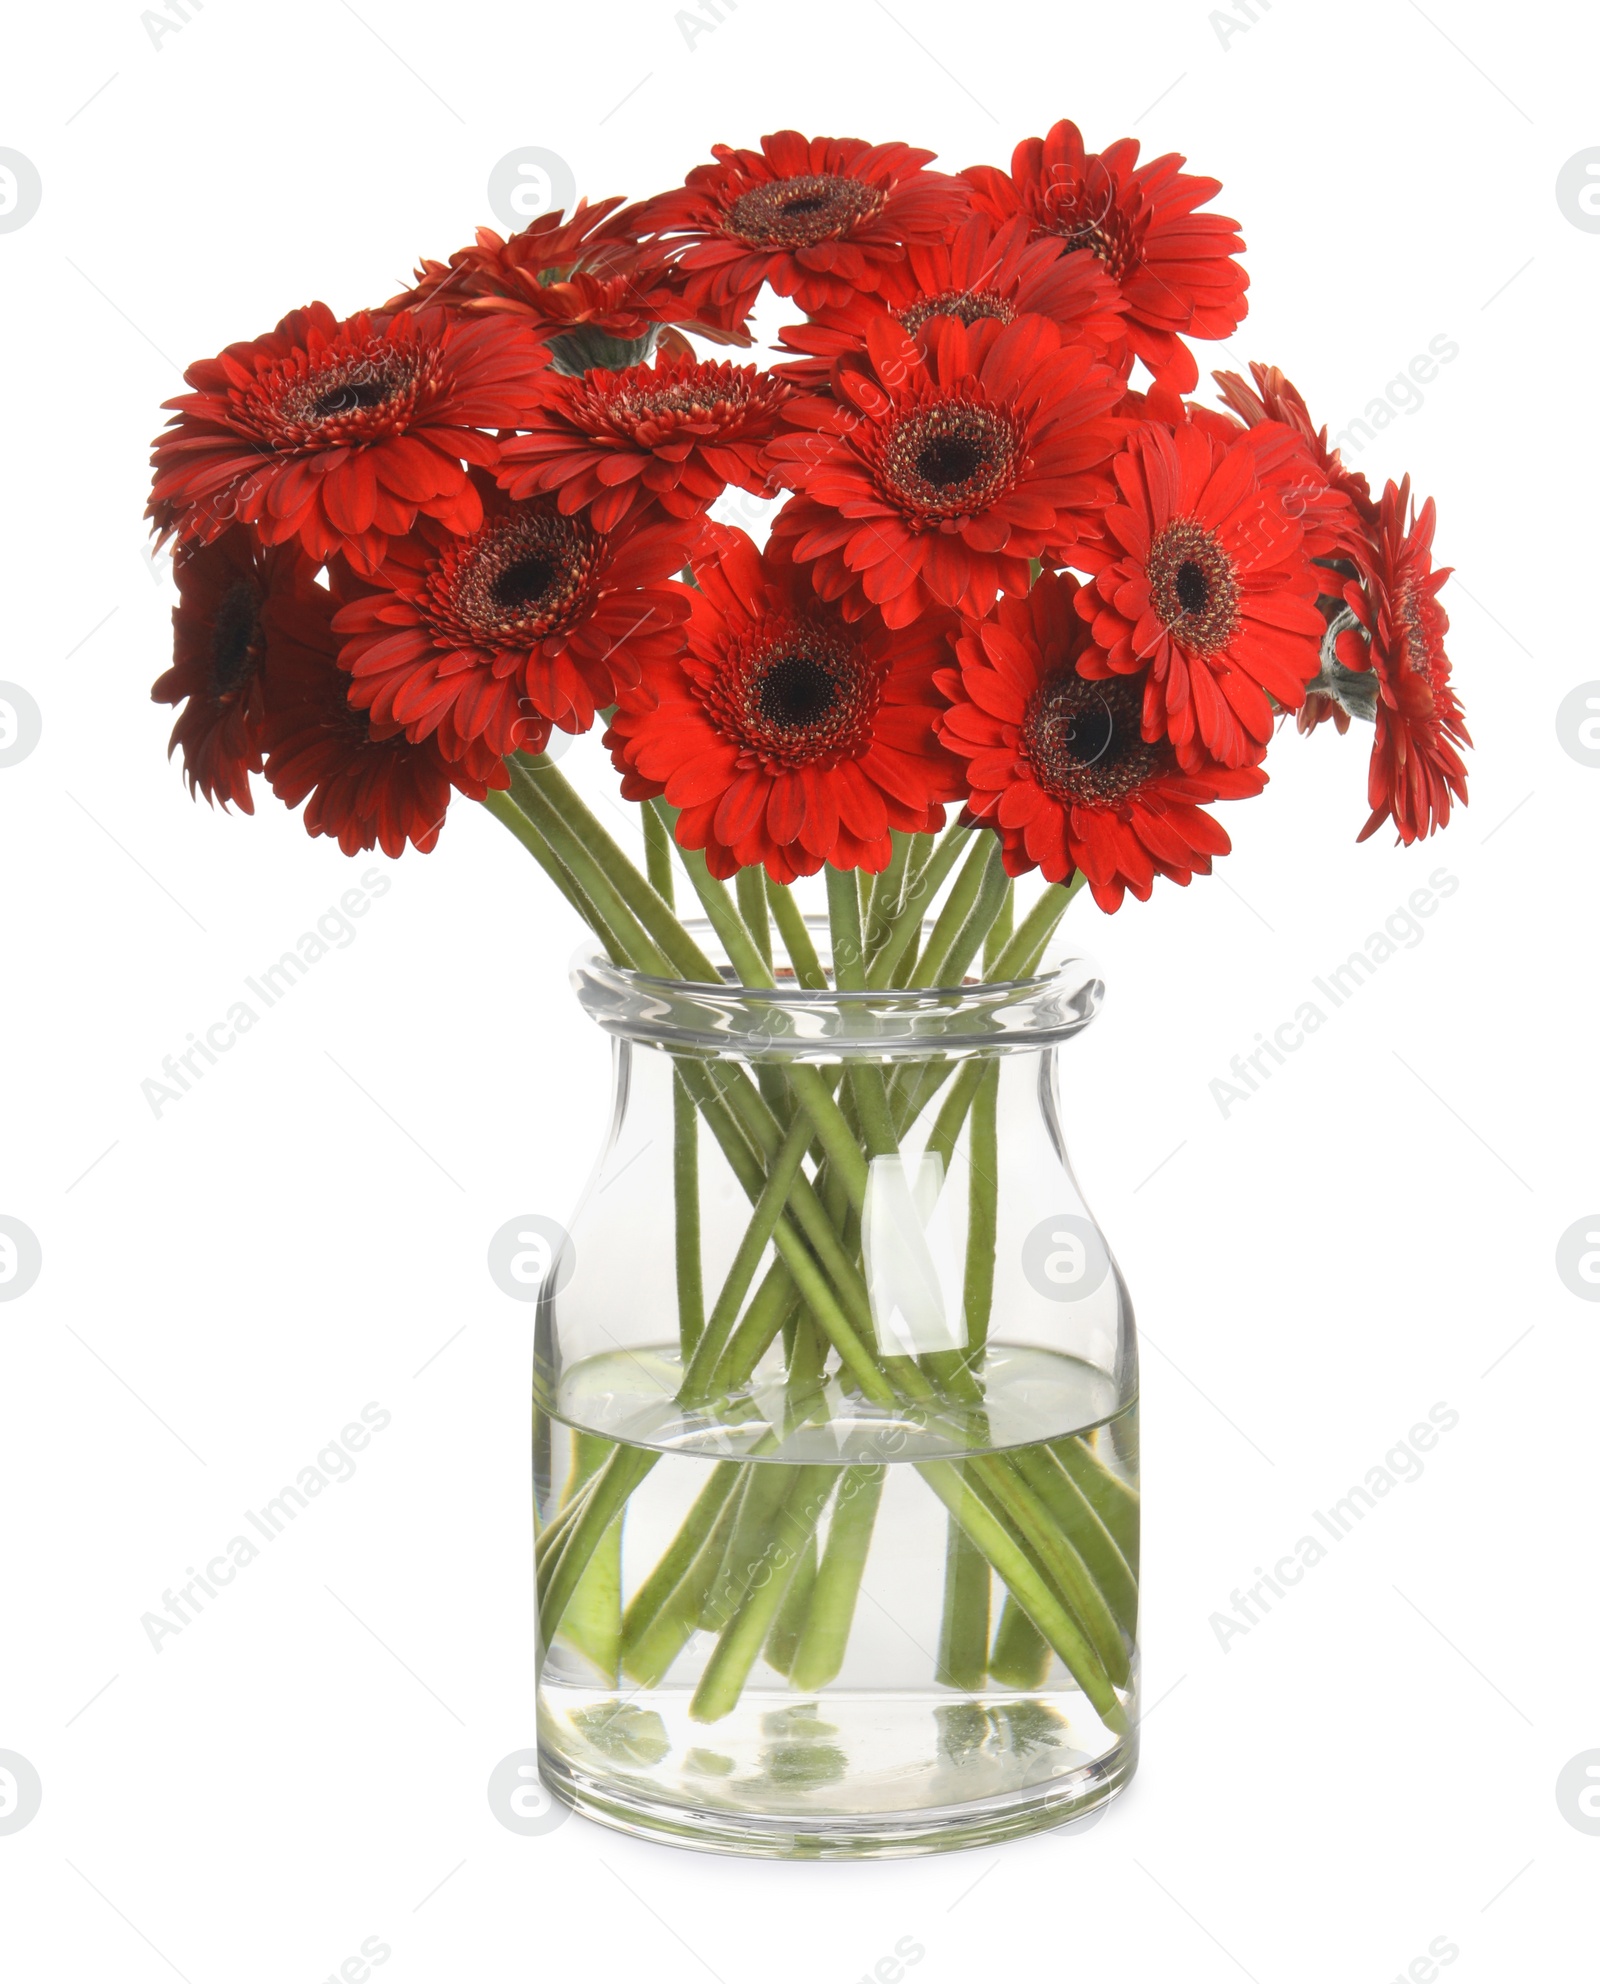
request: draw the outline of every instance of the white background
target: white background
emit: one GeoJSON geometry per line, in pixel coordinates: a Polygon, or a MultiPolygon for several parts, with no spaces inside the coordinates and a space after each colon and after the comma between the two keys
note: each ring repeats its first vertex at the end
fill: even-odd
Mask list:
{"type": "MultiPolygon", "coordinates": [[[[43,206],[0,242],[4,645],[0,673],[38,698],[44,741],[0,778],[5,1076],[0,1208],[40,1236],[43,1275],[0,1319],[0,1742],[40,1771],[42,1811],[0,1844],[0,1962],[16,1978],[314,1984],[378,1936],[394,1983],[528,1975],[850,1984],[910,1936],[920,1982],[1028,1974],[1381,1984],[1445,1937],[1458,1979],[1593,1975],[1599,1842],[1563,1820],[1556,1774],[1600,1739],[1596,1692],[1595,1415],[1600,1317],[1556,1276],[1557,1239],[1600,1204],[1593,1126],[1594,832],[1600,777],[1559,748],[1556,706],[1594,676],[1595,325],[1600,244],[1557,207],[1558,168],[1600,138],[1592,85],[1600,38],[1578,15],[1452,1],[1238,4],[1226,43],[1203,0],[1091,8],[746,0],[689,43],[670,0],[539,9],[411,0],[213,0],[155,46],[135,0],[16,9],[0,78],[0,139],[39,167],[43,206]],[[150,705],[172,598],[144,558],[145,452],[180,366],[318,296],[346,314],[488,223],[487,175],[516,146],[558,152],[590,195],[657,191],[709,153],[785,125],[928,145],[948,168],[993,160],[1065,115],[1099,145],[1126,131],[1217,176],[1249,242],[1251,316],[1217,364],[1276,359],[1339,428],[1442,333],[1460,353],[1356,462],[1438,496],[1456,672],[1476,739],[1471,809],[1428,847],[1361,846],[1367,734],[1277,742],[1268,795],[1225,816],[1238,848],[1215,880],[1077,922],[1111,986],[1104,1016],[1062,1067],[1075,1157],[1146,1328],[1147,1728],[1139,1777],[1096,1829],[949,1859],[866,1866],[765,1866],[643,1846],[576,1820],[533,1840],[498,1826],[484,1797],[491,1767],[532,1740],[527,1445],[529,1317],[485,1272],[487,1237],[519,1212],[567,1213],[601,1130],[608,1055],[566,988],[575,924],[499,825],[460,801],[433,856],[348,863],[265,796],[256,820],[195,808],[163,756],[171,712],[150,705]],[[371,1400],[393,1414],[360,1466],[159,1654],[139,1621],[371,1400]],[[372,865],[394,884],[339,949],[159,1121],[139,1087],[372,865]],[[1223,1116],[1207,1088],[1442,864],[1460,883],[1424,930],[1249,1102],[1223,1116]],[[1270,1617],[1223,1649],[1210,1619],[1441,1400],[1460,1425],[1270,1617]]],[[[597,798],[609,778],[593,738],[567,760],[597,798]]]]}

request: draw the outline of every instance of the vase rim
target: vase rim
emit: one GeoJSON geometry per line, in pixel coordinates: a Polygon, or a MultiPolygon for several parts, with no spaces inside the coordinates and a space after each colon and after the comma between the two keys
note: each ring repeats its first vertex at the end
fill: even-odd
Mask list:
{"type": "MultiPolygon", "coordinates": [[[[684,1053],[720,1058],[800,1062],[882,1061],[1039,1050],[1070,1038],[1091,1023],[1104,998],[1104,982],[1094,961],[1069,947],[1028,978],[991,982],[970,976],[959,985],[858,990],[813,990],[798,984],[788,966],[775,966],[776,987],[750,987],[730,977],[715,983],[680,980],[616,965],[593,940],[574,953],[569,976],[583,1008],[603,1029],[617,1037],[684,1053]]],[[[727,970],[724,951],[706,919],[684,919],[685,927],[712,961],[727,970]]],[[[805,918],[826,970],[830,951],[826,917],[805,918]]]]}

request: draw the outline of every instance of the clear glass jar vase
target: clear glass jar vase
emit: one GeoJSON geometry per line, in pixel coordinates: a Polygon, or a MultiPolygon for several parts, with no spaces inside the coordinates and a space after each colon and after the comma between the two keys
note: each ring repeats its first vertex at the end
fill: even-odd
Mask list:
{"type": "Polygon", "coordinates": [[[1121,1277],[1072,1177],[1058,1115],[1055,1052],[1093,1019],[1103,989],[1091,966],[1071,958],[1020,982],[868,991],[687,983],[621,969],[588,950],[573,965],[582,1006],[615,1040],[615,1085],[604,1149],[538,1300],[534,1387],[540,1768],[553,1793],[590,1817],[626,1831],[711,1850],[793,1857],[903,1855],[988,1842],[1084,1816],[1126,1783],[1137,1757],[1138,1379],[1132,1310],[1121,1277]]]}

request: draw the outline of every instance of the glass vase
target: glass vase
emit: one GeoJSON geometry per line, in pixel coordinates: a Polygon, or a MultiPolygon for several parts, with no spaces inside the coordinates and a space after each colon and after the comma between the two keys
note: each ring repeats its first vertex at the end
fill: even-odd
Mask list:
{"type": "Polygon", "coordinates": [[[1086,1815],[1126,1783],[1137,1757],[1138,1376],[1132,1311],[1121,1276],[1072,1178],[1059,1118],[1055,1053],[1091,1023],[1103,992],[1092,966],[1071,958],[1020,982],[860,992],[834,988],[822,927],[814,929],[827,989],[683,983],[622,969],[588,950],[572,970],[583,1009],[614,1038],[614,1091],[602,1152],[538,1297],[533,1397],[540,1769],[556,1797],[622,1831],[710,1850],[789,1857],[899,1856],[990,1842],[1086,1815]]]}

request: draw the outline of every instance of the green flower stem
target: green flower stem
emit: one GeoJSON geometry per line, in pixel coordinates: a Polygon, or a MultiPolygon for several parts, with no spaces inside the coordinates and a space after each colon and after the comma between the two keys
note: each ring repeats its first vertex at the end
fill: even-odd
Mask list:
{"type": "Polygon", "coordinates": [[[1028,1484],[1082,1560],[1117,1621],[1131,1640],[1135,1635],[1138,1607],[1137,1583],[1132,1570],[1112,1534],[1077,1483],[1048,1449],[1029,1448],[1016,1451],[1012,1460],[1020,1477],[1028,1484]]]}
{"type": "Polygon", "coordinates": [[[539,1603],[538,1625],[543,1648],[548,1648],[556,1636],[569,1602],[600,1542],[636,1488],[660,1458],[657,1452],[617,1445],[596,1476],[594,1486],[577,1521],[560,1550],[539,1603]]]}
{"type": "Polygon", "coordinates": [[[1050,884],[1042,893],[1003,949],[986,976],[990,982],[999,983],[1032,975],[1044,950],[1070,903],[1086,883],[1086,875],[1079,869],[1068,884],[1050,884]]]}
{"type": "Polygon", "coordinates": [[[925,914],[974,830],[956,824],[945,831],[916,876],[908,878],[902,903],[891,920],[887,936],[868,973],[869,983],[877,989],[891,985],[895,968],[918,933],[925,914]]]}
{"type": "MultiPolygon", "coordinates": [[[[795,1406],[818,1398],[824,1385],[829,1344],[825,1336],[812,1318],[799,1312],[792,1295],[786,1309],[794,1319],[794,1339],[788,1362],[787,1385],[795,1406]]],[[[741,1350],[737,1367],[724,1360],[731,1386],[741,1386],[749,1379],[767,1346],[763,1342],[758,1348],[741,1350]]]]}
{"type": "Polygon", "coordinates": [[[771,1167],[683,1381],[682,1399],[698,1402],[710,1395],[708,1382],[726,1348],[758,1266],[784,1209],[812,1136],[810,1121],[802,1115],[791,1127],[771,1167]]]}
{"type": "Polygon", "coordinates": [[[781,1259],[774,1261],[751,1300],[716,1365],[709,1382],[711,1397],[724,1397],[743,1388],[773,1341],[785,1331],[790,1385],[803,1385],[813,1362],[818,1371],[826,1357],[828,1339],[798,1301],[793,1278],[781,1259]],[[808,1348],[803,1357],[800,1348],[802,1327],[808,1348]]]}
{"type": "MultiPolygon", "coordinates": [[[[938,1089],[955,1074],[958,1084],[965,1075],[968,1087],[946,1099],[928,1147],[937,1150],[948,1167],[966,1112],[976,1091],[978,1061],[970,1059],[960,1064],[947,1060],[912,1064],[916,1071],[895,1098],[896,1120],[902,1135],[920,1115],[938,1089]]],[[[1031,948],[1016,954],[1010,939],[985,977],[987,983],[1005,982],[1007,975],[1025,979],[1033,974],[1066,905],[1054,905],[1041,934],[1036,929],[1028,938],[1031,948]]]]}
{"type": "MultiPolygon", "coordinates": [[[[945,949],[938,967],[940,984],[960,986],[981,946],[986,946],[995,921],[1008,904],[1010,887],[1001,865],[999,844],[996,840],[989,851],[989,862],[982,870],[974,905],[945,949]]],[[[944,1077],[929,1072],[939,1064],[907,1063],[898,1071],[889,1092],[896,1120],[914,1121],[944,1077]],[[915,1099],[909,1113],[904,1106],[908,1099],[915,1099]]],[[[937,925],[925,957],[932,954],[937,934],[937,925]]],[[[968,876],[965,870],[958,886],[963,886],[968,876]]],[[[913,974],[911,983],[916,984],[918,973],[913,974]]]]}
{"type": "Polygon", "coordinates": [[[1015,911],[1015,882],[1008,878],[1003,902],[985,937],[983,956],[985,978],[989,977],[991,969],[1013,932],[1015,911]]]}
{"type": "Polygon", "coordinates": [[[992,1579],[991,1565],[953,1516],[948,1519],[941,1625],[935,1679],[942,1685],[971,1692],[983,1687],[987,1663],[992,1579]]]}
{"type": "Polygon", "coordinates": [[[883,1464],[864,1464],[847,1467],[841,1479],[826,1544],[790,1671],[794,1687],[808,1694],[829,1684],[841,1669],[887,1472],[883,1464]]]}
{"type": "Polygon", "coordinates": [[[867,964],[871,962],[881,950],[888,937],[892,922],[902,903],[908,866],[916,836],[895,831],[891,835],[891,857],[886,867],[873,881],[864,918],[864,935],[867,964]]]}
{"type": "MultiPolygon", "coordinates": [[[[792,1396],[802,1398],[816,1390],[825,1367],[830,1340],[823,1329],[800,1306],[791,1278],[781,1259],[775,1262],[743,1315],[710,1380],[712,1397],[722,1397],[738,1391],[747,1383],[773,1341],[783,1331],[788,1368],[787,1384],[792,1396]]],[[[871,1328],[870,1305],[864,1318],[852,1312],[852,1321],[859,1334],[871,1328]]],[[[842,1232],[842,1246],[848,1255],[853,1247],[853,1234],[848,1220],[842,1232]]]]}
{"type": "Polygon", "coordinates": [[[1016,1456],[985,1455],[968,1462],[975,1488],[990,1501],[991,1511],[1007,1520],[1038,1566],[1080,1622],[1101,1666],[1115,1685],[1125,1685],[1129,1674],[1128,1653],[1110,1606],[1072,1542],[1056,1528],[1049,1511],[1027,1485],[1016,1465],[1016,1456]]]}
{"type": "MultiPolygon", "coordinates": [[[[773,1242],[812,1313],[869,1397],[887,1404],[894,1395],[863,1345],[863,1335],[871,1332],[870,1304],[859,1272],[846,1255],[837,1227],[825,1226],[830,1257],[824,1262],[835,1280],[827,1279],[787,1213],[778,1218],[773,1233],[773,1242]],[[834,1291],[841,1283],[847,1291],[856,1320],[846,1313],[834,1291]]],[[[716,1102],[697,1093],[696,1099],[714,1129],[735,1172],[753,1204],[759,1199],[765,1179],[759,1164],[729,1131],[716,1102]]],[[[826,1216],[813,1194],[809,1199],[818,1219],[826,1225],[826,1216]]],[[[791,1195],[791,1204],[800,1204],[799,1178],[791,1195]]]]}
{"type": "Polygon", "coordinates": [[[986,1064],[982,1059],[974,1057],[961,1066],[957,1072],[927,1140],[926,1149],[942,1158],[947,1175],[962,1126],[982,1081],[986,1064]]]}
{"type": "Polygon", "coordinates": [[[568,1536],[580,1516],[594,1486],[594,1479],[591,1475],[573,1496],[564,1501],[556,1515],[540,1530],[535,1543],[536,1577],[541,1592],[568,1536]]]}
{"type": "Polygon", "coordinates": [[[506,792],[489,790],[482,802],[487,810],[501,820],[540,864],[569,904],[597,935],[615,965],[626,965],[629,954],[627,944],[610,925],[557,858],[530,819],[506,792]]]}
{"type": "Polygon", "coordinates": [[[808,990],[826,991],[830,985],[799,907],[788,886],[774,885],[768,891],[769,903],[798,983],[808,990]]]}
{"type": "Polygon", "coordinates": [[[825,874],[835,984],[840,990],[859,991],[867,989],[859,897],[854,874],[828,865],[825,874]]]}
{"type": "Polygon", "coordinates": [[[1051,1648],[1014,1596],[1007,1596],[987,1664],[989,1675],[1004,1687],[1030,1691],[1038,1689],[1044,1681],[1051,1661],[1051,1648]]]}
{"type": "Polygon", "coordinates": [[[790,1675],[812,1597],[819,1562],[815,1534],[805,1541],[763,1649],[764,1658],[779,1674],[790,1675]]]}
{"type": "MultiPolygon", "coordinates": [[[[754,1158],[755,1174],[753,1184],[745,1172],[738,1173],[753,1202],[759,1196],[764,1168],[775,1160],[785,1133],[756,1090],[744,1078],[715,1064],[705,1064],[701,1072],[686,1079],[713,1093],[734,1118],[754,1158]]],[[[841,1301],[870,1329],[870,1309],[860,1275],[842,1244],[838,1220],[830,1219],[803,1173],[795,1178],[790,1205],[794,1218],[839,1288],[841,1301]]],[[[831,1132],[836,1142],[841,1137],[859,1172],[864,1196],[865,1161],[833,1099],[828,1080],[818,1069],[795,1070],[815,1078],[804,1087],[814,1125],[824,1102],[837,1129],[831,1132]]],[[[730,1151],[730,1163],[738,1165],[730,1151]]]]}
{"type": "Polygon", "coordinates": [[[673,1540],[629,1602],[622,1626],[625,1652],[637,1645],[642,1633],[687,1572],[716,1523],[741,1478],[741,1462],[730,1458],[717,1462],[673,1540]]]}
{"type": "MultiPolygon", "coordinates": [[[[620,963],[661,976],[671,975],[668,961],[624,898],[613,877],[569,825],[547,787],[553,772],[536,775],[514,757],[510,761],[513,797],[625,948],[620,963]]],[[[642,877],[637,877],[641,887],[653,896],[642,877]]],[[[625,861],[620,864],[636,874],[625,861]]]]}
{"type": "Polygon", "coordinates": [[[1051,1451],[1060,1466],[1071,1476],[1107,1529],[1135,1578],[1138,1574],[1140,1549],[1138,1492],[1103,1464],[1089,1444],[1090,1436],[1072,1436],[1052,1444],[1051,1451]]]}
{"type": "MultiPolygon", "coordinates": [[[[873,1333],[870,1303],[860,1272],[846,1250],[837,1223],[831,1222],[806,1180],[797,1175],[791,1191],[790,1205],[800,1222],[799,1230],[786,1212],[774,1227],[773,1241],[813,1314],[869,1396],[886,1403],[893,1395],[862,1342],[873,1333]],[[806,1241],[816,1246],[827,1275],[823,1274],[806,1241]]],[[[693,1094],[752,1204],[759,1199],[765,1180],[762,1161],[735,1131],[712,1065],[680,1064],[693,1094]]],[[[759,1105],[753,1091],[734,1088],[733,1095],[746,1094],[759,1105]]]]}
{"type": "Polygon", "coordinates": [[[1039,1628],[1078,1683],[1108,1729],[1124,1735],[1129,1724],[1109,1678],[1078,1623],[1049,1586],[1022,1543],[979,1496],[969,1476],[970,1464],[939,1461],[918,1463],[919,1472],[1039,1628]]]}
{"type": "Polygon", "coordinates": [[[963,985],[974,962],[987,947],[997,919],[1009,905],[1012,885],[1003,868],[1001,844],[996,836],[980,885],[977,901],[950,951],[942,976],[951,986],[963,985]]]}
{"type": "Polygon", "coordinates": [[[674,907],[673,871],[670,834],[659,812],[651,806],[641,806],[640,810],[646,853],[646,873],[649,883],[669,908],[674,907]]]}
{"type": "MultiPolygon", "coordinates": [[[[819,1067],[797,1063],[788,1072],[798,1100],[808,1116],[825,1155],[857,1212],[865,1205],[867,1161],[834,1096],[829,1084],[819,1067]]],[[[797,1213],[801,1199],[816,1203],[808,1183],[797,1196],[797,1213]]],[[[816,1240],[809,1221],[801,1214],[809,1238],[816,1240]]]]}
{"type": "Polygon", "coordinates": [[[690,1718],[705,1723],[718,1721],[735,1707],[778,1609],[807,1539],[812,1535],[841,1470],[835,1466],[809,1465],[790,1469],[773,1467],[771,1472],[790,1476],[777,1509],[767,1515],[765,1495],[758,1511],[748,1510],[756,1492],[747,1497],[748,1527],[743,1513],[730,1557],[736,1581],[734,1607],[720,1633],[689,1706],[690,1718]]]}
{"type": "Polygon", "coordinates": [[[997,919],[1009,901],[1011,884],[1003,869],[1001,844],[996,836],[990,849],[990,857],[981,877],[979,892],[972,910],[951,947],[940,975],[942,981],[953,986],[964,985],[970,966],[986,946],[997,919]]]}
{"type": "MultiPolygon", "coordinates": [[[[604,1532],[583,1570],[568,1602],[561,1625],[563,1637],[578,1648],[614,1686],[617,1677],[621,1638],[621,1523],[614,1520],[604,1532]]],[[[571,1471],[567,1491],[569,1501],[587,1480],[596,1474],[614,1449],[611,1442],[595,1434],[579,1432],[574,1435],[571,1471]]]]}
{"type": "Polygon", "coordinates": [[[964,1310],[967,1332],[966,1356],[970,1362],[981,1357],[987,1338],[993,1299],[998,1208],[998,1137],[997,1108],[1000,1068],[998,1058],[981,1064],[972,1105],[968,1148],[969,1168],[969,1220],[964,1275],[964,1310]]]}
{"type": "MultiPolygon", "coordinates": [[[[527,760],[519,756],[511,759],[514,792],[520,801],[525,790],[542,797],[563,828],[585,851],[671,966],[670,974],[704,984],[720,983],[718,971],[676,917],[670,904],[656,892],[557,768],[546,759],[527,760]]],[[[550,836],[560,853],[561,845],[550,836]]]]}
{"type": "Polygon", "coordinates": [[[737,1541],[749,1519],[751,1495],[761,1496],[763,1483],[769,1484],[777,1477],[764,1467],[745,1467],[738,1491],[729,1508],[727,1521],[718,1524],[719,1552],[709,1567],[713,1575],[702,1593],[695,1624],[698,1629],[719,1630],[728,1618],[731,1571],[737,1541]]]}
{"type": "Polygon", "coordinates": [[[950,982],[946,968],[957,941],[976,904],[986,876],[995,859],[999,843],[996,836],[986,831],[974,837],[960,872],[930,932],[908,981],[910,987],[923,989],[950,982]]]}
{"type": "Polygon", "coordinates": [[[705,1323],[700,1217],[698,1144],[699,1114],[687,1087],[675,1067],[672,1076],[675,1270],[681,1358],[689,1364],[704,1333],[705,1323]]]}
{"type": "Polygon", "coordinates": [[[752,1128],[745,1112],[736,1107],[737,1080],[718,1065],[683,1056],[676,1060],[675,1070],[716,1139],[731,1169],[753,1203],[758,1198],[765,1173],[767,1143],[752,1128]]]}
{"type": "Polygon", "coordinates": [[[907,862],[905,883],[901,897],[901,906],[906,898],[906,892],[914,885],[937,846],[938,837],[932,833],[918,833],[910,837],[912,843],[907,862]]]}
{"type": "MultiPolygon", "coordinates": [[[[603,915],[625,933],[626,963],[667,976],[674,970],[701,983],[718,983],[720,977],[656,891],[640,876],[559,772],[547,762],[511,759],[516,800],[603,915]]],[[[858,1209],[864,1203],[866,1163],[822,1073],[814,1067],[798,1066],[789,1078],[858,1209]]],[[[678,853],[742,981],[770,988],[774,982],[725,889],[710,876],[703,854],[679,847],[678,853]]],[[[764,1163],[770,1163],[782,1141],[782,1130],[753,1084],[743,1077],[732,1077],[725,1093],[747,1130],[755,1135],[764,1163]]],[[[804,1178],[795,1180],[794,1210],[804,1232],[835,1276],[850,1273],[836,1234],[804,1178]]]]}
{"type": "MultiPolygon", "coordinates": [[[[688,849],[677,843],[677,853],[716,934],[726,950],[730,962],[742,985],[767,989],[775,987],[775,979],[724,884],[710,874],[704,851],[688,849]]],[[[704,982],[717,983],[721,981],[713,968],[704,982]]]]}
{"type": "MultiPolygon", "coordinates": [[[[829,866],[826,873],[835,983],[843,991],[858,992],[868,990],[859,902],[854,875],[829,866]]],[[[887,1087],[881,1067],[852,1064],[849,1070],[849,1080],[857,1111],[861,1135],[870,1157],[894,1154],[899,1149],[889,1109],[887,1087]]]]}
{"type": "Polygon", "coordinates": [[[707,1525],[679,1578],[659,1600],[652,1594],[650,1607],[644,1606],[644,1587],[625,1617],[622,1671],[643,1688],[658,1686],[700,1623],[726,1555],[751,1470],[742,1463],[733,1461],[717,1464],[734,1469],[715,1502],[706,1506],[707,1525]]]}
{"type": "Polygon", "coordinates": [[[773,966],[773,954],[764,871],[757,866],[739,869],[735,879],[736,898],[741,916],[770,974],[773,966]]]}
{"type": "MultiPolygon", "coordinates": [[[[865,1201],[866,1161],[819,1068],[798,1063],[787,1071],[797,1098],[811,1119],[817,1134],[858,1209],[865,1201]]],[[[747,985],[771,990],[776,984],[723,885],[710,875],[703,852],[678,847],[679,856],[740,980],[747,985]]],[[[807,1221],[808,1237],[817,1238],[807,1221]]]]}

